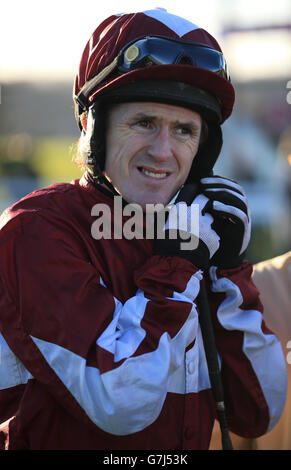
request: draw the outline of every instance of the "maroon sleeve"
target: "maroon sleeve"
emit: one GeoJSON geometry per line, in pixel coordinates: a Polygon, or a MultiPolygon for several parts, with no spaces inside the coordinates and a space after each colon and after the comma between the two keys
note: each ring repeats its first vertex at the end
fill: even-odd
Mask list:
{"type": "Polygon", "coordinates": [[[210,303],[214,322],[216,344],[221,360],[221,367],[230,429],[237,434],[246,437],[255,437],[261,435],[274,426],[282,412],[284,404],[286,391],[286,374],[283,354],[278,340],[265,326],[262,315],[263,307],[260,300],[258,290],[252,280],[252,266],[250,262],[245,262],[237,268],[226,270],[219,270],[214,267],[210,268],[210,278],[208,282],[210,303]]]}

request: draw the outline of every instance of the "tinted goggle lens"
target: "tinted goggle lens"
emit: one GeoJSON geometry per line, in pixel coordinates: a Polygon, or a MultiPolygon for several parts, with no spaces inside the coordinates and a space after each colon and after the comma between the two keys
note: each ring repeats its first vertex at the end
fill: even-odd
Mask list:
{"type": "Polygon", "coordinates": [[[226,63],[222,53],[202,44],[152,36],[139,39],[128,45],[119,53],[118,60],[118,69],[121,74],[134,70],[154,65],[159,65],[182,64],[191,65],[206,69],[212,72],[216,73],[229,80],[226,63]]]}

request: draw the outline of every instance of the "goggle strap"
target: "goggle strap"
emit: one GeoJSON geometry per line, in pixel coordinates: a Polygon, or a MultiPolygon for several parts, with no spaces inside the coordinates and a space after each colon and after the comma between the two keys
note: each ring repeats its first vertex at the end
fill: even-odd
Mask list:
{"type": "Polygon", "coordinates": [[[75,96],[75,100],[76,100],[83,110],[87,109],[89,105],[88,100],[88,96],[89,98],[90,94],[98,84],[102,82],[112,71],[116,68],[118,60],[118,57],[117,57],[97,75],[87,82],[85,84],[81,89],[79,93],[75,96]]]}

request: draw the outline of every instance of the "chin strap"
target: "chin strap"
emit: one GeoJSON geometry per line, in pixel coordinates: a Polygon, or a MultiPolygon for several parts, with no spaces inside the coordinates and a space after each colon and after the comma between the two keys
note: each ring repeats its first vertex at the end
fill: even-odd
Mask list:
{"type": "Polygon", "coordinates": [[[114,195],[121,196],[113,185],[106,177],[101,171],[97,164],[94,169],[94,172],[88,171],[88,176],[92,184],[97,188],[103,185],[103,184],[107,186],[107,187],[114,195]]]}

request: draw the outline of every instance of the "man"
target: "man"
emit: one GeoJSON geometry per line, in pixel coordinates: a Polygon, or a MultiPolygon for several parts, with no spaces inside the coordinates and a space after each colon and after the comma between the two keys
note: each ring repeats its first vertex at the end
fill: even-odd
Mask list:
{"type": "Polygon", "coordinates": [[[96,29],[85,48],[74,86],[76,117],[81,129],[80,152],[87,168],[84,176],[71,184],[57,184],[31,194],[2,214],[0,299],[2,360],[0,369],[2,437],[7,449],[207,449],[216,412],[210,383],[199,321],[199,312],[196,303],[202,280],[207,286],[227,404],[227,413],[230,429],[243,436],[257,436],[274,426],[281,414],[286,391],[284,360],[278,340],[263,325],[257,290],[251,280],[252,265],[243,259],[250,235],[250,223],[246,198],[239,184],[210,174],[222,144],[221,123],[231,114],[234,94],[219,45],[206,31],[161,9],[111,16],[96,29]],[[147,229],[147,208],[157,203],[163,206],[171,202],[166,225],[152,237],[126,237],[123,229],[128,221],[128,203],[141,207],[143,228],[147,229]],[[115,225],[115,202],[121,198],[124,211],[121,225],[112,227],[111,236],[101,236],[94,223],[100,207],[104,209],[102,224],[109,220],[115,225]],[[195,228],[192,222],[193,208],[199,208],[195,228]]]}

